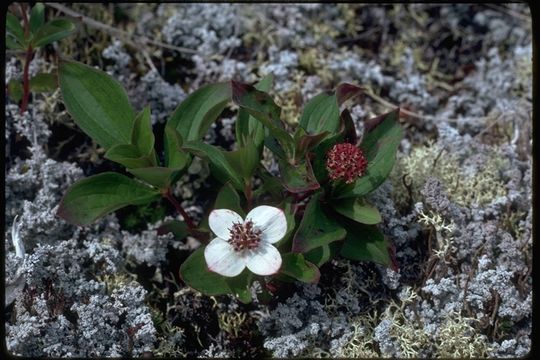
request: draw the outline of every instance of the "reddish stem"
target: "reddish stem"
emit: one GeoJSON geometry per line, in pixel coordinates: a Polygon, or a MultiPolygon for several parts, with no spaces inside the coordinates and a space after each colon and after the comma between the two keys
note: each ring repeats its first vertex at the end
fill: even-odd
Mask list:
{"type": "Polygon", "coordinates": [[[170,189],[168,189],[163,195],[175,208],[182,216],[188,227],[190,231],[195,229],[197,227],[192,219],[183,208],[173,195],[170,189]]]}
{"type": "Polygon", "coordinates": [[[25,36],[25,38],[28,38],[29,32],[29,24],[27,15],[26,11],[26,7],[24,4],[20,4],[20,7],[23,20],[23,24],[25,36]]]}

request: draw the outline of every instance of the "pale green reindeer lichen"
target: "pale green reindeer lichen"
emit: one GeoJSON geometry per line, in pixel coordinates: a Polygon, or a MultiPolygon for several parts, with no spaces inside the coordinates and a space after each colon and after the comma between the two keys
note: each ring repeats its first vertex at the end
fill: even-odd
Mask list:
{"type": "Polygon", "coordinates": [[[235,338],[239,337],[239,332],[241,331],[242,327],[246,321],[246,313],[239,312],[235,311],[235,312],[228,313],[226,312],[218,314],[218,322],[219,328],[227,333],[231,336],[235,338]]]}
{"type": "Polygon", "coordinates": [[[473,204],[484,205],[499,197],[506,195],[507,191],[500,175],[500,169],[507,166],[508,161],[504,159],[495,151],[491,151],[490,155],[483,168],[474,174],[467,174],[461,165],[458,156],[431,140],[424,146],[418,146],[412,149],[410,155],[399,157],[391,176],[394,187],[394,199],[398,205],[405,205],[409,200],[409,191],[413,203],[421,200],[420,191],[427,178],[432,176],[438,178],[444,186],[450,199],[454,201],[459,205],[468,207],[473,204]]]}
{"type": "Polygon", "coordinates": [[[440,214],[430,211],[426,214],[421,210],[418,215],[418,221],[423,225],[432,227],[435,231],[437,242],[437,248],[433,250],[433,254],[438,258],[444,260],[453,250],[453,234],[456,228],[455,224],[451,220],[449,223],[444,220],[440,214]]]}
{"type": "Polygon", "coordinates": [[[436,351],[437,357],[444,358],[476,358],[487,357],[490,350],[488,346],[486,335],[479,335],[470,322],[479,321],[473,318],[463,317],[459,313],[455,312],[449,314],[439,331],[436,343],[436,351]]]}
{"type": "Polygon", "coordinates": [[[373,339],[373,330],[377,323],[377,313],[375,312],[372,314],[368,314],[364,316],[357,317],[351,324],[353,332],[350,339],[341,349],[337,356],[341,358],[373,358],[379,356],[375,349],[376,349],[373,339]]]}

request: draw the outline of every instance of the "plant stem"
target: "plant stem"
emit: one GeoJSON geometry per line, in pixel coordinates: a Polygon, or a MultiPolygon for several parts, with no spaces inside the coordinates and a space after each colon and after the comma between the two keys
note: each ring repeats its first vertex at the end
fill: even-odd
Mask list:
{"type": "MultiPolygon", "coordinates": [[[[24,68],[23,73],[23,95],[20,110],[21,115],[26,111],[29,99],[30,88],[29,83],[29,67],[33,57],[33,49],[31,44],[29,44],[26,53],[24,68]]],[[[23,19],[23,22],[25,37],[27,40],[29,37],[29,24],[26,11],[26,7],[22,4],[20,6],[23,19]]]]}
{"type": "Polygon", "coordinates": [[[170,189],[170,187],[163,195],[175,208],[182,216],[187,225],[189,230],[193,230],[197,227],[196,226],[193,220],[187,213],[173,195],[170,189]]]}
{"type": "Polygon", "coordinates": [[[20,8],[23,20],[24,34],[26,39],[27,37],[28,39],[29,31],[29,24],[27,15],[26,11],[26,7],[24,4],[20,4],[20,8]]]}
{"type": "Polygon", "coordinates": [[[245,187],[244,192],[246,197],[246,201],[247,211],[251,210],[252,209],[253,197],[251,180],[245,184],[245,187]]]}

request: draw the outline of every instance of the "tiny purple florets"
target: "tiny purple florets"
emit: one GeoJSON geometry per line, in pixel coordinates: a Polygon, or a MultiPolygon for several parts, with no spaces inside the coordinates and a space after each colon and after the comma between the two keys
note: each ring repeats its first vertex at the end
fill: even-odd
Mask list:
{"type": "Polygon", "coordinates": [[[230,237],[229,241],[233,247],[235,251],[250,250],[258,247],[261,240],[261,230],[253,228],[253,221],[247,221],[243,223],[235,223],[230,230],[230,237]]]}

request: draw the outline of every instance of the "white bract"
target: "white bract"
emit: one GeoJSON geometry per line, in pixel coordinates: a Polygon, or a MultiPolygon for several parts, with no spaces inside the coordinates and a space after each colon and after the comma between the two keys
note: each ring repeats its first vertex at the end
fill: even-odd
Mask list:
{"type": "Polygon", "coordinates": [[[213,210],[209,216],[209,226],[216,236],[205,248],[204,254],[207,265],[210,270],[224,276],[231,277],[239,275],[246,267],[255,274],[262,275],[269,275],[277,273],[282,263],[281,255],[276,247],[272,245],[283,238],[287,230],[287,221],[283,211],[275,207],[263,205],[252,209],[247,215],[245,220],[237,213],[228,209],[213,210]]]}

